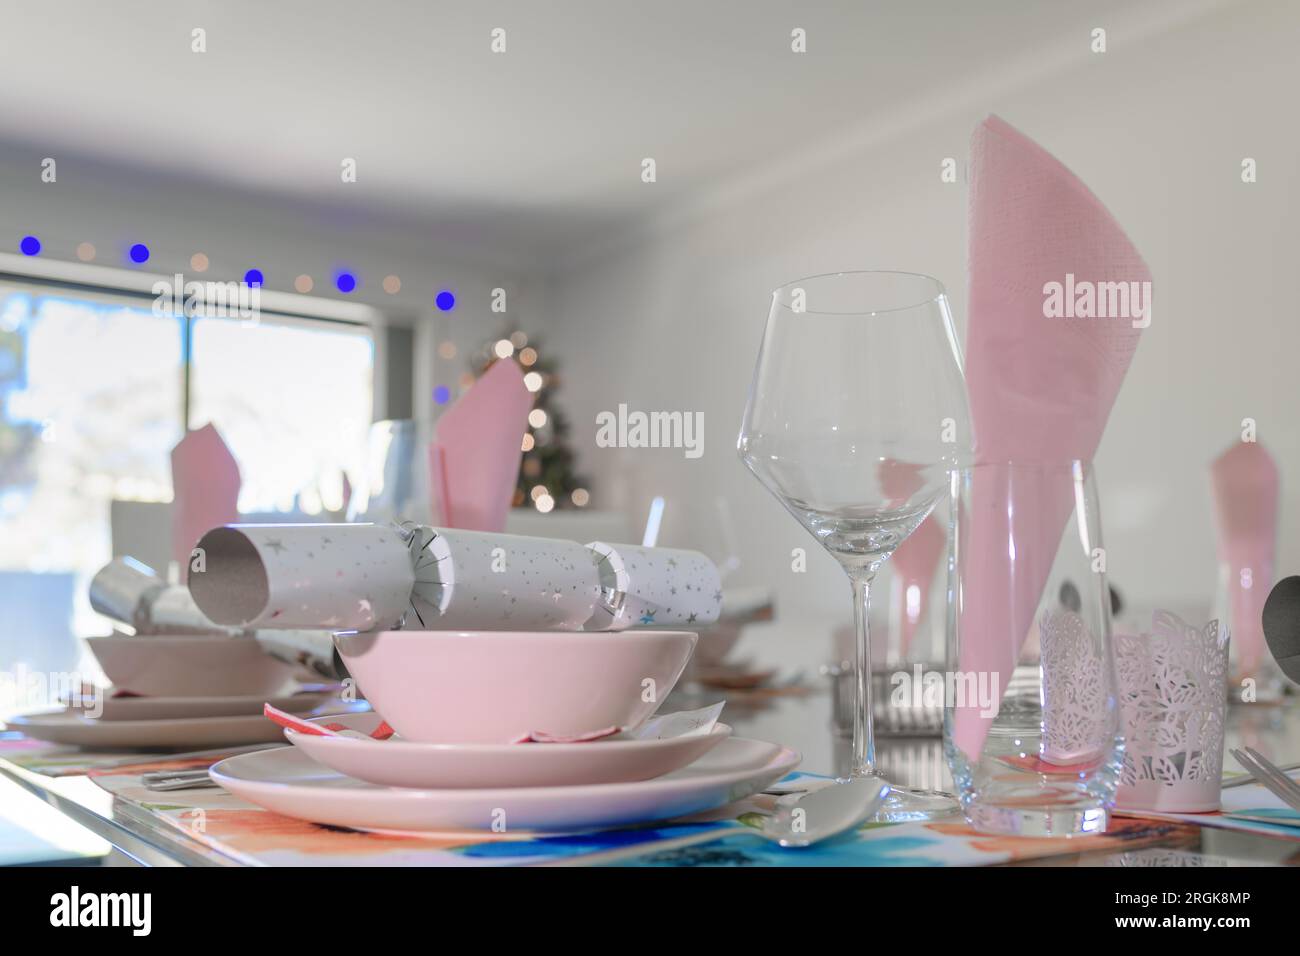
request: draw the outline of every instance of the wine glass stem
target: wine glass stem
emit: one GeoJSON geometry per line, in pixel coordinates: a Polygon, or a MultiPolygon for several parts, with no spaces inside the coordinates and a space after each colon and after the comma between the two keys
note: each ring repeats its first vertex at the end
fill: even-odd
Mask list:
{"type": "Polygon", "coordinates": [[[855,698],[852,776],[867,776],[875,773],[875,750],[873,726],[871,652],[869,618],[870,590],[875,574],[860,570],[850,574],[854,595],[855,647],[855,698]]]}

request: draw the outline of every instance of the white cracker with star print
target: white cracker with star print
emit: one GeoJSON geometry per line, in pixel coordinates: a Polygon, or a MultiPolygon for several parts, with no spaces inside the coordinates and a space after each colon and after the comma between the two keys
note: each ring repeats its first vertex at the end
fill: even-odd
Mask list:
{"type": "Polygon", "coordinates": [[[717,566],[705,555],[696,551],[593,542],[587,545],[595,562],[606,597],[605,604],[587,628],[621,630],[632,626],[702,628],[718,621],[722,597],[720,576],[717,566]]]}
{"type": "Polygon", "coordinates": [[[414,577],[407,545],[395,528],[374,524],[229,525],[209,531],[198,544],[205,557],[205,570],[190,573],[189,590],[202,611],[215,623],[258,628],[378,631],[399,626],[410,603],[414,577]]]}
{"type": "Polygon", "coordinates": [[[424,528],[414,562],[417,582],[405,627],[444,630],[580,630],[595,612],[601,597],[600,583],[586,548],[574,541],[454,529],[424,528]]]}

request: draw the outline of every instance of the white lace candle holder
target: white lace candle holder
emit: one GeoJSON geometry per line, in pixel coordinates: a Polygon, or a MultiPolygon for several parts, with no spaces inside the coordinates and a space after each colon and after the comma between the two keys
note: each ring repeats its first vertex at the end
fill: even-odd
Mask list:
{"type": "Polygon", "coordinates": [[[1216,619],[1198,630],[1168,611],[1155,612],[1150,634],[1116,635],[1115,644],[1120,706],[1126,743],[1116,802],[1120,808],[1183,813],[1216,811],[1220,805],[1229,638],[1216,619]]]}

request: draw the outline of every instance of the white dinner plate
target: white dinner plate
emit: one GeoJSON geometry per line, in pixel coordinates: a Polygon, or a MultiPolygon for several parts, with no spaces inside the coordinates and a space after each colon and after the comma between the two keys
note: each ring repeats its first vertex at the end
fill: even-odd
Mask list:
{"type": "Polygon", "coordinates": [[[117,697],[105,696],[99,700],[80,695],[71,697],[66,701],[69,712],[85,715],[89,710],[99,708],[99,720],[112,721],[160,720],[261,715],[266,703],[290,713],[300,714],[311,710],[330,698],[330,692],[305,692],[288,696],[270,698],[260,695],[244,696],[194,697],[117,697]]]}
{"type": "MultiPolygon", "coordinates": [[[[637,781],[658,777],[690,764],[730,736],[731,727],[716,723],[710,733],[661,739],[599,740],[581,743],[467,744],[433,744],[396,739],[378,740],[312,735],[286,729],[285,736],[314,760],[348,776],[384,786],[426,788],[548,787],[637,781]]],[[[369,713],[316,719],[312,722],[336,723],[369,735],[381,721],[380,715],[369,713]]]]}
{"type": "Polygon", "coordinates": [[[649,822],[707,810],[753,795],[796,768],[801,755],[780,745],[730,736],[691,765],[648,781],[557,787],[458,789],[418,789],[381,787],[332,771],[294,746],[236,756],[215,764],[210,772],[213,779],[236,796],[277,813],[318,823],[352,828],[422,832],[458,830],[489,830],[506,833],[524,831],[568,831],[649,822]]]}

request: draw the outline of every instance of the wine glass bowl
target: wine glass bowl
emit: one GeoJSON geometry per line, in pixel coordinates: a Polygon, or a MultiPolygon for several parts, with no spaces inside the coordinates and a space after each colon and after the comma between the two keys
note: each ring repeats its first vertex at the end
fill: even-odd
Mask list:
{"type": "Polygon", "coordinates": [[[903,272],[841,272],[800,279],[778,288],[773,297],[738,442],[740,459],[807,531],[841,563],[853,585],[858,637],[858,698],[855,713],[854,776],[874,773],[874,751],[870,722],[869,681],[864,679],[870,661],[866,614],[871,579],[900,543],[918,527],[949,488],[950,472],[968,461],[970,429],[959,351],[943,284],[928,276],[903,272]]]}

